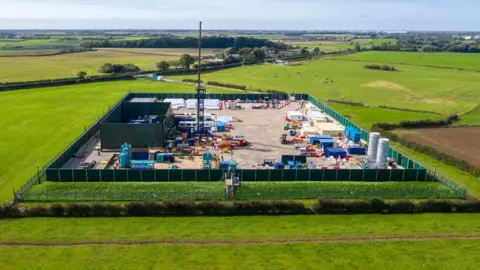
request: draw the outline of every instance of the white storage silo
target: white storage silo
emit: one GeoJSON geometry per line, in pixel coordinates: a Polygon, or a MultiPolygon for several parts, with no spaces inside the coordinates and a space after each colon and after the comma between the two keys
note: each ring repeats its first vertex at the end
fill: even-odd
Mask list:
{"type": "Polygon", "coordinates": [[[380,137],[380,133],[372,132],[374,133],[370,133],[369,137],[368,154],[368,158],[369,162],[374,163],[376,163],[377,154],[378,144],[380,137]]]}
{"type": "Polygon", "coordinates": [[[389,139],[383,138],[379,140],[378,145],[377,156],[376,160],[376,164],[378,169],[385,169],[386,167],[387,160],[389,147],[389,139]]]}

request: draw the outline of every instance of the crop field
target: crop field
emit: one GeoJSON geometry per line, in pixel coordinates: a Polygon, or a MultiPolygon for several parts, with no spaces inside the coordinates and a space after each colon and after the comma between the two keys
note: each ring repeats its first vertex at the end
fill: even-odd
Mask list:
{"type": "MultiPolygon", "coordinates": [[[[124,53],[139,54],[146,54],[166,56],[175,56],[178,60],[181,55],[186,53],[194,56],[198,55],[198,49],[192,48],[98,48],[98,50],[103,51],[120,52],[124,53]]],[[[210,56],[215,55],[215,53],[223,52],[225,49],[202,49],[202,56],[210,56]]]]}
{"type": "Polygon", "coordinates": [[[399,52],[388,52],[370,51],[356,54],[341,56],[335,56],[334,59],[368,62],[373,62],[414,65],[458,69],[477,71],[480,71],[480,67],[478,64],[480,61],[480,54],[462,53],[421,53],[399,52]]]}
{"type": "MultiPolygon", "coordinates": [[[[323,101],[325,98],[361,102],[371,106],[387,105],[403,108],[434,111],[446,115],[470,110],[480,102],[480,97],[478,93],[478,85],[480,85],[480,73],[464,71],[401,65],[395,65],[400,72],[390,72],[365,69],[364,63],[347,61],[323,60],[316,60],[293,66],[261,65],[247,66],[204,74],[203,79],[207,81],[216,81],[244,85],[256,89],[275,89],[290,92],[303,92],[311,94],[323,101]]],[[[178,78],[187,78],[194,79],[194,76],[174,76],[178,78]]]]}
{"type": "Polygon", "coordinates": [[[361,107],[348,105],[331,102],[327,104],[333,109],[339,112],[344,116],[349,118],[349,119],[363,128],[369,130],[373,124],[380,123],[399,123],[405,121],[413,121],[429,119],[432,120],[438,120],[444,117],[440,115],[436,114],[432,114],[413,112],[393,110],[380,108],[368,107],[361,107]]]}
{"type": "Polygon", "coordinates": [[[478,136],[480,133],[480,127],[461,127],[457,128],[440,128],[430,129],[398,130],[394,132],[411,141],[430,146],[438,150],[449,154],[459,159],[464,160],[476,167],[480,167],[480,149],[475,145],[478,145],[478,136]]]}
{"type": "Polygon", "coordinates": [[[332,41],[324,41],[320,40],[312,41],[308,41],[288,40],[283,40],[282,42],[292,46],[298,46],[302,48],[306,47],[310,50],[311,50],[318,47],[321,51],[326,52],[333,52],[342,51],[346,50],[350,48],[353,49],[353,45],[350,44],[350,42],[332,41]]]}
{"type": "Polygon", "coordinates": [[[225,184],[216,182],[212,183],[191,182],[171,183],[46,183],[33,186],[28,192],[24,194],[24,200],[31,201],[108,201],[122,200],[124,201],[148,198],[152,200],[224,200],[225,196],[225,184]]]}
{"type": "MultiPolygon", "coordinates": [[[[139,80],[137,81],[125,81],[77,85],[4,92],[0,93],[0,114],[3,118],[0,122],[0,154],[2,162],[0,169],[0,201],[9,199],[13,196],[12,189],[17,189],[36,172],[36,166],[42,167],[77,137],[84,129],[90,125],[108,110],[108,107],[116,102],[129,91],[134,92],[178,92],[191,93],[194,89],[192,85],[171,84],[149,81],[139,80]]],[[[209,92],[218,92],[218,89],[210,89],[209,92]]]]}
{"type": "Polygon", "coordinates": [[[380,197],[386,199],[417,199],[436,198],[454,198],[459,196],[454,192],[439,183],[425,182],[393,182],[383,183],[361,182],[253,182],[244,182],[238,189],[236,195],[236,199],[241,200],[264,199],[304,199],[327,198],[339,198],[343,199],[364,198],[376,198],[380,197]]]}
{"type": "MultiPolygon", "coordinates": [[[[0,39],[0,47],[5,49],[18,47],[36,49],[61,48],[75,47],[79,47],[79,45],[90,40],[82,38],[89,38],[87,37],[75,37],[79,40],[66,40],[61,37],[57,38],[43,39],[31,39],[27,40],[13,39],[0,39]]],[[[114,40],[138,40],[148,38],[146,37],[129,37],[125,38],[114,38],[114,40]]],[[[94,38],[99,38],[98,36],[94,38]]]]}
{"type": "Polygon", "coordinates": [[[98,50],[100,51],[85,52],[52,56],[34,57],[16,57],[0,58],[0,82],[9,82],[50,79],[70,77],[76,77],[79,71],[85,71],[89,75],[102,75],[98,71],[101,65],[108,63],[125,64],[132,63],[144,70],[157,70],[155,63],[165,60],[177,60],[180,58],[179,54],[158,54],[158,55],[135,53],[119,51],[112,51],[98,50]]]}
{"type": "Polygon", "coordinates": [[[55,53],[60,51],[62,50],[54,49],[51,49],[47,50],[0,50],[0,56],[14,56],[18,55],[25,56],[35,56],[49,54],[55,53]]]}
{"type": "Polygon", "coordinates": [[[129,269],[144,265],[154,268],[178,269],[187,267],[191,269],[222,268],[237,269],[299,269],[337,268],[374,269],[390,268],[395,269],[418,268],[418,264],[426,268],[470,269],[476,264],[476,254],[480,252],[478,240],[449,239],[405,241],[375,241],[375,237],[409,235],[435,236],[454,232],[460,236],[480,233],[477,214],[448,215],[436,214],[418,215],[377,215],[246,217],[145,218],[31,219],[0,221],[0,243],[21,241],[38,244],[61,243],[61,246],[22,246],[0,245],[0,263],[3,269],[30,269],[33,264],[38,269],[67,268],[71,269],[100,268],[116,268],[129,269]],[[144,244],[124,245],[120,241],[142,241],[157,240],[159,244],[144,244]],[[105,244],[72,246],[70,244],[87,241],[99,241],[105,244]],[[317,239],[318,243],[287,242],[292,239],[317,239]],[[326,237],[333,239],[340,237],[350,239],[336,242],[321,242],[326,237]],[[161,244],[161,240],[178,240],[177,244],[161,244]],[[188,244],[192,240],[201,241],[205,244],[188,244]],[[274,239],[286,241],[286,243],[270,243],[274,239]],[[220,244],[227,238],[232,244],[220,244]],[[369,241],[363,241],[360,237],[368,237],[369,241]],[[364,252],[372,248],[377,252],[364,252]]]}

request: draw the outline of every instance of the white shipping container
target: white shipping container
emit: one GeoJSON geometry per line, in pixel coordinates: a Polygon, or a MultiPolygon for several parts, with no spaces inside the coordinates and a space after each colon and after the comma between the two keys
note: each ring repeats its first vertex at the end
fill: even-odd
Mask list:
{"type": "Polygon", "coordinates": [[[291,111],[287,112],[287,118],[293,121],[299,121],[303,120],[303,114],[297,111],[291,111]]]}

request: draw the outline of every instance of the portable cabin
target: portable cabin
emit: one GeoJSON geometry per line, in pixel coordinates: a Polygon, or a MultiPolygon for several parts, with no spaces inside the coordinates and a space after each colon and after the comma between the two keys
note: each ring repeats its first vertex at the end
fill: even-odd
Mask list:
{"type": "Polygon", "coordinates": [[[301,130],[300,134],[302,135],[300,136],[304,136],[306,137],[318,135],[319,133],[317,129],[313,127],[306,127],[304,126],[301,130]]]}
{"type": "Polygon", "coordinates": [[[332,138],[327,138],[323,139],[319,139],[319,145],[325,149],[334,148],[336,147],[336,141],[332,138]]]}
{"type": "Polygon", "coordinates": [[[345,130],[345,137],[352,141],[356,143],[360,142],[361,138],[361,133],[359,131],[352,127],[346,127],[345,130]]]}
{"type": "Polygon", "coordinates": [[[344,127],[336,123],[316,123],[316,127],[322,135],[327,135],[335,137],[343,137],[344,131],[344,127]]]}
{"type": "Polygon", "coordinates": [[[316,135],[312,136],[308,136],[308,143],[313,145],[316,144],[320,144],[320,139],[334,139],[331,136],[327,135],[316,135]]]}
{"type": "Polygon", "coordinates": [[[303,120],[303,114],[297,111],[291,111],[287,112],[287,118],[293,121],[299,121],[303,120]]]}
{"type": "Polygon", "coordinates": [[[363,147],[353,146],[351,146],[347,148],[348,152],[352,155],[365,155],[366,153],[366,149],[363,147]]]}

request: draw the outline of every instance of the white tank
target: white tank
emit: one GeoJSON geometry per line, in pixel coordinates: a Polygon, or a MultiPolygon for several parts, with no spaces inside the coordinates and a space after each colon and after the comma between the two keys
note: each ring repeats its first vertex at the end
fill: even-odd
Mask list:
{"type": "Polygon", "coordinates": [[[380,169],[385,169],[386,167],[387,160],[389,147],[389,139],[383,138],[379,140],[378,145],[377,156],[376,160],[377,168],[380,169]]]}
{"type": "Polygon", "coordinates": [[[369,139],[368,152],[368,158],[369,162],[374,163],[376,163],[377,154],[378,144],[380,137],[380,133],[372,132],[374,133],[370,133],[369,139]]]}

